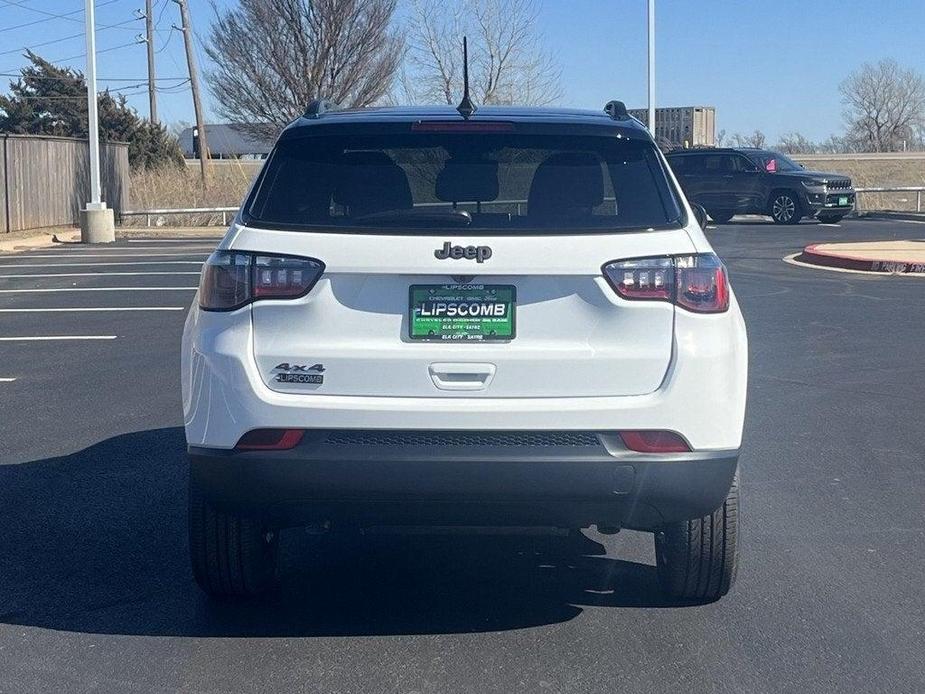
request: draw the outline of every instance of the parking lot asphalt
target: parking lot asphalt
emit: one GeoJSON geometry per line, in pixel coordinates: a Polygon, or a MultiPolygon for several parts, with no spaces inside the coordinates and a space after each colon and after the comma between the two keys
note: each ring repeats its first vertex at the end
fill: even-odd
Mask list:
{"type": "Polygon", "coordinates": [[[793,228],[746,220],[707,231],[727,265],[748,325],[751,357],[750,395],[742,463],[742,560],[738,583],[727,598],[708,606],[668,606],[656,590],[651,536],[628,532],[606,537],[590,531],[570,538],[496,535],[317,537],[295,530],[283,534],[283,585],[276,595],[242,604],[209,603],[197,590],[188,567],[185,531],[186,470],[179,387],[179,337],[200,266],[216,239],[135,239],[104,247],[73,246],[0,257],[0,668],[0,692],[66,691],[119,692],[204,691],[287,692],[914,692],[925,682],[925,416],[925,280],[911,277],[877,277],[790,266],[780,259],[813,243],[925,237],[925,224],[849,219],[836,226],[805,222],[793,228]]]}

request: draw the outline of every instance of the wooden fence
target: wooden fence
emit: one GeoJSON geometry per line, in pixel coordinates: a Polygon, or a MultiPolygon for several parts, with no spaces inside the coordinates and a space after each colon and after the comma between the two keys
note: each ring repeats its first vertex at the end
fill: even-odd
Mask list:
{"type": "MultiPolygon", "coordinates": [[[[46,227],[78,224],[79,211],[89,199],[89,148],[86,140],[45,136],[0,134],[0,233],[46,227]]],[[[105,143],[100,148],[100,166],[103,200],[118,213],[128,206],[129,178],[128,147],[127,143],[105,143]]]]}

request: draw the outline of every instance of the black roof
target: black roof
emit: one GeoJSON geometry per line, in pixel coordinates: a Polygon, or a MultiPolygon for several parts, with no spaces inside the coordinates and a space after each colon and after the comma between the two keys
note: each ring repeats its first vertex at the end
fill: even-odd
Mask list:
{"type": "MultiPolygon", "coordinates": [[[[634,118],[625,118],[617,121],[604,111],[543,107],[507,106],[481,106],[467,121],[472,123],[498,121],[540,126],[569,126],[586,133],[589,128],[605,128],[633,139],[651,139],[647,129],[634,118]]],[[[399,106],[395,107],[371,107],[356,109],[327,110],[316,116],[303,116],[294,121],[284,130],[283,137],[305,134],[311,129],[323,126],[366,125],[396,125],[427,121],[450,121],[464,123],[463,119],[454,106],[399,106]]]]}

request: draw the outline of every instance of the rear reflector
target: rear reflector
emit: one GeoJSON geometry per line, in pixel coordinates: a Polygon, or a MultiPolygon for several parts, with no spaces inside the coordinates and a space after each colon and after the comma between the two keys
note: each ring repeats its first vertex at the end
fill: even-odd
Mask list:
{"type": "Polygon", "coordinates": [[[619,432],[627,448],[634,451],[646,453],[662,453],[687,452],[691,450],[688,444],[679,434],[670,431],[656,430],[641,430],[639,431],[623,431],[619,432]]]}
{"type": "Polygon", "coordinates": [[[300,429],[280,429],[269,428],[251,430],[242,436],[235,447],[240,450],[286,450],[294,448],[302,439],[304,431],[300,429]]]}

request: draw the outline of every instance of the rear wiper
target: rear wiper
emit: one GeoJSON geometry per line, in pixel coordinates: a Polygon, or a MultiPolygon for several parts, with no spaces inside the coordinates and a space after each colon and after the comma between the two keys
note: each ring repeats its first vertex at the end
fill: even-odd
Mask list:
{"type": "Polygon", "coordinates": [[[460,210],[436,210],[425,208],[412,208],[408,209],[397,209],[368,214],[352,218],[353,222],[367,222],[385,226],[401,226],[405,225],[424,226],[441,226],[462,227],[471,225],[472,218],[469,212],[460,210]]]}

